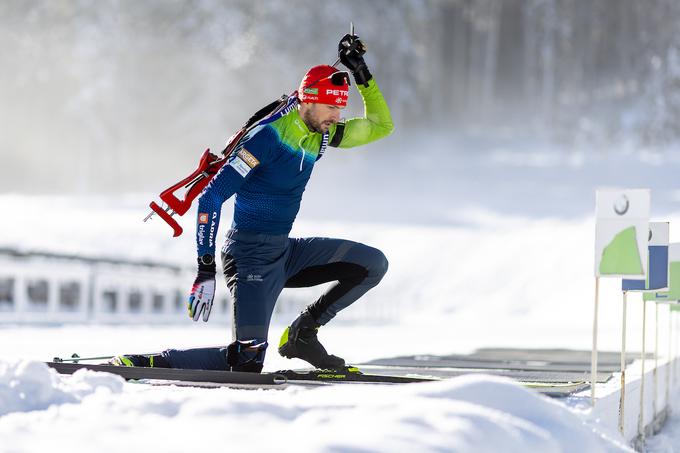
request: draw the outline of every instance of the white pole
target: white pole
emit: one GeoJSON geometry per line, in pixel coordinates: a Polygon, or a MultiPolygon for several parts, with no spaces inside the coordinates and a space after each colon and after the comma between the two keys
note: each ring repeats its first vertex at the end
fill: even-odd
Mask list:
{"type": "Polygon", "coordinates": [[[638,425],[638,433],[642,442],[644,442],[645,437],[644,426],[644,404],[645,372],[646,340],[645,342],[646,332],[646,302],[643,298],[643,310],[642,341],[641,364],[642,369],[641,374],[640,397],[640,407],[638,425]]]}
{"type": "Polygon", "coordinates": [[[593,344],[591,354],[591,403],[594,408],[595,402],[595,388],[597,380],[597,366],[598,356],[597,345],[598,323],[599,288],[599,277],[595,277],[595,292],[594,307],[593,330],[593,344]]]}
{"type": "Polygon", "coordinates": [[[671,360],[671,386],[677,378],[677,370],[675,369],[676,363],[676,357],[678,349],[677,347],[678,337],[676,330],[676,326],[674,313],[670,305],[669,306],[670,313],[669,311],[671,330],[671,344],[676,344],[672,347],[671,360]]]}
{"type": "Polygon", "coordinates": [[[653,413],[652,420],[656,419],[658,408],[658,336],[659,314],[658,303],[654,303],[655,311],[655,342],[654,365],[653,375],[654,383],[653,413]]]}
{"type": "Polygon", "coordinates": [[[677,367],[680,366],[680,354],[677,352],[680,351],[680,329],[678,329],[678,324],[680,324],[677,313],[673,311],[672,313],[673,317],[673,333],[675,336],[675,355],[673,358],[673,366],[676,368],[672,371],[675,373],[673,379],[673,386],[675,387],[678,383],[678,377],[680,374],[677,367]]]}
{"type": "Polygon", "coordinates": [[[675,368],[676,364],[677,346],[677,336],[675,322],[675,318],[671,307],[669,304],[669,315],[671,319],[669,321],[670,326],[670,331],[671,341],[670,339],[671,347],[670,359],[671,367],[671,386],[677,378],[677,371],[675,368]],[[675,341],[675,347],[673,345],[675,341]]]}
{"type": "Polygon", "coordinates": [[[625,379],[626,357],[626,335],[627,303],[627,291],[623,291],[623,305],[622,328],[622,332],[621,363],[621,388],[619,412],[619,430],[622,435],[624,434],[625,406],[625,379]]]}
{"type": "Polygon", "coordinates": [[[675,372],[675,380],[674,385],[677,385],[678,378],[680,377],[680,372],[678,372],[677,366],[680,365],[680,360],[677,360],[680,358],[680,354],[677,353],[680,351],[680,335],[678,331],[678,324],[680,324],[679,319],[677,313],[672,311],[675,325],[674,327],[676,346],[675,350],[674,365],[676,367],[675,372]]]}
{"type": "Polygon", "coordinates": [[[677,386],[678,378],[678,371],[677,367],[679,362],[678,357],[678,351],[680,351],[680,342],[677,340],[680,339],[680,335],[678,333],[678,317],[674,314],[675,312],[671,308],[671,317],[673,320],[673,335],[675,338],[675,353],[673,356],[673,387],[677,386]]]}
{"type": "Polygon", "coordinates": [[[672,355],[672,318],[671,305],[668,305],[669,310],[668,313],[668,348],[667,356],[666,385],[665,402],[665,406],[668,410],[670,407],[670,387],[671,377],[672,355]]]}

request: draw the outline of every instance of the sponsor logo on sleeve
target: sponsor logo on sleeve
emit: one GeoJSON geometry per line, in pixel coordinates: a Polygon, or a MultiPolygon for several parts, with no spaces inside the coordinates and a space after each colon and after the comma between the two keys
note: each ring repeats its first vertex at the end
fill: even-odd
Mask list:
{"type": "Polygon", "coordinates": [[[203,247],[205,240],[205,231],[206,225],[200,224],[198,228],[198,234],[197,232],[198,240],[198,244],[203,247]]]}
{"type": "Polygon", "coordinates": [[[260,163],[258,159],[252,154],[244,148],[242,148],[237,154],[243,161],[247,163],[250,168],[255,168],[260,163]]]}
{"type": "Polygon", "coordinates": [[[212,220],[209,235],[209,247],[214,247],[214,239],[216,227],[216,224],[217,212],[213,212],[212,216],[212,220]]]}
{"type": "Polygon", "coordinates": [[[230,161],[229,165],[233,168],[243,177],[247,176],[251,169],[251,168],[241,157],[237,155],[230,161]]]}
{"type": "Polygon", "coordinates": [[[207,213],[199,213],[198,218],[198,223],[201,224],[207,224],[209,221],[209,214],[207,213]]]}

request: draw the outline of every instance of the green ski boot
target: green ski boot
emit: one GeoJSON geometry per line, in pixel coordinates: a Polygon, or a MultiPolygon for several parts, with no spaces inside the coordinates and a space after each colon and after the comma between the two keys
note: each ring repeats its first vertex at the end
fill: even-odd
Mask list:
{"type": "Polygon", "coordinates": [[[109,360],[108,364],[116,366],[135,367],[147,367],[170,368],[170,365],[162,355],[158,354],[152,355],[122,355],[116,356],[109,360]]]}
{"type": "Polygon", "coordinates": [[[340,369],[345,366],[345,362],[343,358],[328,354],[326,350],[317,338],[317,331],[320,326],[313,318],[309,312],[305,311],[288,327],[284,331],[279,344],[279,353],[284,357],[301,359],[320,369],[340,369]]]}

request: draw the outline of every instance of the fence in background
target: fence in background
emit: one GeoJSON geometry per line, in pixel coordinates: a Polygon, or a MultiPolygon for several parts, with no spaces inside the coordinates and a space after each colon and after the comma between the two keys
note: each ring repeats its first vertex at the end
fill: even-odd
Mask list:
{"type": "MultiPolygon", "coordinates": [[[[186,294],[194,278],[192,270],[153,262],[96,258],[37,252],[21,252],[9,249],[0,249],[0,322],[19,323],[107,322],[145,323],[182,321],[186,319],[186,294]]],[[[219,298],[212,315],[217,319],[228,320],[231,307],[229,297],[219,298]]]]}
{"type": "MultiPolygon", "coordinates": [[[[90,257],[40,252],[23,252],[12,249],[0,249],[0,323],[116,323],[170,323],[187,321],[186,299],[195,275],[194,269],[154,262],[90,257]]],[[[276,305],[274,319],[286,323],[322,293],[322,288],[284,290],[276,305]]],[[[392,302],[360,301],[338,317],[344,321],[388,321],[396,318],[397,310],[392,302]]],[[[223,281],[218,276],[217,295],[209,321],[230,323],[232,318],[232,300],[223,281]]]]}

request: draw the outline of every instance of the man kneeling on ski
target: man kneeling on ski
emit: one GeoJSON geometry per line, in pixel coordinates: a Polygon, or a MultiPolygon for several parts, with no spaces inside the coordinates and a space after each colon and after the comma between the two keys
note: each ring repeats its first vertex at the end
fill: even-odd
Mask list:
{"type": "Polygon", "coordinates": [[[389,135],[394,130],[389,109],[363,58],[365,46],[357,36],[347,34],[339,43],[339,59],[352,73],[365,105],[365,116],[340,122],[340,114],[347,102],[349,91],[349,74],[330,66],[322,65],[311,68],[301,81],[297,98],[286,108],[262,121],[245,136],[199,198],[197,225],[198,273],[189,298],[189,313],[193,320],[208,320],[215,292],[215,242],[222,204],[235,193],[234,218],[221,253],[223,273],[234,301],[234,325],[235,341],[225,348],[170,349],[151,356],[129,355],[116,357],[112,363],[120,365],[261,372],[265,357],[270,319],[277,299],[283,288],[307,287],[329,282],[336,282],[285,329],[279,345],[279,354],[289,358],[300,358],[318,368],[339,369],[346,364],[342,358],[329,354],[316,337],[318,329],[380,282],[387,270],[388,261],[380,250],[350,240],[323,238],[292,238],[288,236],[300,207],[301,198],[316,162],[321,158],[326,146],[348,148],[368,143],[389,135]]]}

